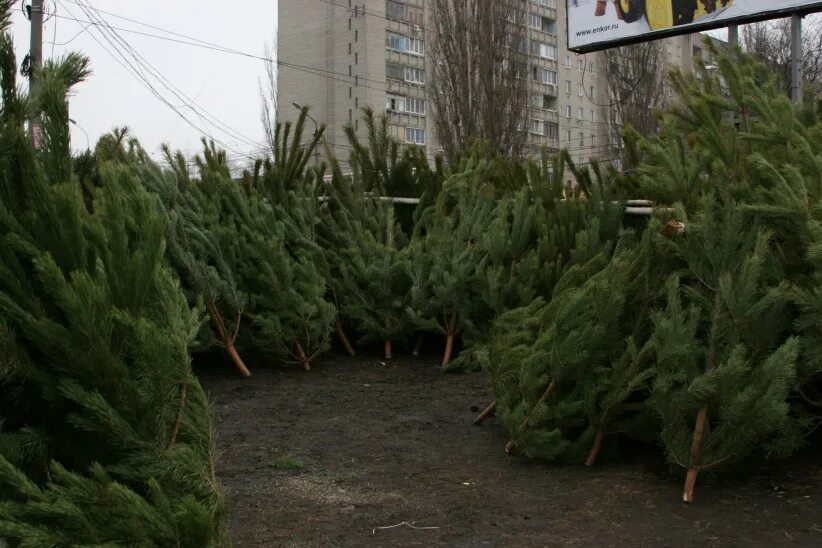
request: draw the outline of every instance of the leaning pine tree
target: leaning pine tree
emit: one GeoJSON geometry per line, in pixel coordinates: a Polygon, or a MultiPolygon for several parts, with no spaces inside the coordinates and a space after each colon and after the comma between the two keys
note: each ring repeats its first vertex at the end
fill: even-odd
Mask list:
{"type": "Polygon", "coordinates": [[[41,84],[38,96],[21,97],[13,81],[16,66],[7,29],[12,5],[4,0],[0,2],[0,63],[2,102],[0,109],[0,274],[0,431],[0,538],[22,546],[110,545],[217,546],[224,544],[223,507],[215,474],[208,402],[191,369],[188,349],[199,324],[199,313],[190,309],[176,279],[164,260],[164,220],[155,198],[144,191],[129,169],[103,165],[91,210],[71,169],[66,102],[67,90],[87,74],[87,62],[76,54],[38,68],[41,84]],[[41,150],[33,151],[22,125],[30,107],[42,113],[44,136],[41,150]]]}

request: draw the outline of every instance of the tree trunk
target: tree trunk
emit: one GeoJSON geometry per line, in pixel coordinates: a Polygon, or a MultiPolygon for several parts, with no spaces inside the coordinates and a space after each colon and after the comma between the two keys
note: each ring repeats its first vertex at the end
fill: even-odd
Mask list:
{"type": "Polygon", "coordinates": [[[341,341],[347,352],[351,357],[355,357],[356,354],[343,328],[342,322],[338,319],[336,322],[336,330],[338,337],[341,341]]]}
{"type": "Polygon", "coordinates": [[[390,339],[386,339],[384,345],[384,359],[389,360],[393,359],[392,350],[392,342],[390,339]]]}
{"type": "Polygon", "coordinates": [[[497,406],[497,401],[495,400],[479,415],[475,418],[474,423],[476,425],[481,425],[484,421],[487,418],[495,413],[497,406]]]}
{"type": "Polygon", "coordinates": [[[603,420],[596,434],[593,445],[585,462],[586,467],[592,467],[595,463],[601,450],[604,438],[604,426],[605,424],[603,420]]]}
{"type": "Polygon", "coordinates": [[[708,412],[708,406],[701,408],[697,416],[690,456],[690,466],[687,472],[683,495],[683,501],[690,503],[694,501],[694,492],[697,476],[700,468],[702,444],[706,427],[708,412]]]}
{"type": "Polygon", "coordinates": [[[413,357],[417,357],[420,355],[421,349],[423,342],[423,337],[421,334],[412,352],[413,357]]]}
{"type": "Polygon", "coordinates": [[[450,363],[453,351],[456,328],[457,314],[455,311],[448,320],[447,329],[446,345],[442,363],[442,367],[446,366],[450,363]]]}
{"type": "Polygon", "coordinates": [[[298,341],[295,341],[295,347],[297,354],[297,356],[304,369],[307,371],[311,370],[310,364],[308,358],[303,349],[301,345],[298,341]]]}
{"type": "Polygon", "coordinates": [[[247,378],[251,376],[251,374],[249,370],[244,363],[241,357],[238,353],[234,344],[230,343],[225,346],[226,351],[232,360],[235,367],[243,378],[247,378]]]}
{"type": "Polygon", "coordinates": [[[188,382],[184,381],[181,388],[180,403],[177,417],[171,433],[170,440],[166,449],[172,449],[176,442],[177,437],[183,421],[184,413],[187,401],[187,396],[188,382]]]}
{"type": "MultiPolygon", "coordinates": [[[[530,411],[520,426],[520,431],[525,431],[527,427],[535,409],[553,395],[556,390],[556,381],[552,380],[548,387],[535,405],[530,411]]],[[[505,448],[506,453],[512,453],[515,444],[513,440],[510,440],[507,444],[505,448]]]]}
{"type": "Polygon", "coordinates": [[[239,328],[240,316],[238,316],[235,332],[232,338],[230,339],[226,330],[224,321],[215,303],[212,301],[207,304],[207,308],[210,314],[213,323],[217,331],[218,337],[235,366],[243,378],[247,378],[251,376],[250,372],[239,355],[234,345],[239,328]]]}

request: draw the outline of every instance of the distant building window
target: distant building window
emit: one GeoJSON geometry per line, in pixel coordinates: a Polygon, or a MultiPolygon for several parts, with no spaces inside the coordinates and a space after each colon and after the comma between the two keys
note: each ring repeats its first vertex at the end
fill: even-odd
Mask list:
{"type": "Polygon", "coordinates": [[[531,133],[538,135],[544,135],[544,126],[543,128],[544,123],[542,120],[536,119],[531,119],[531,133]]]}
{"type": "Polygon", "coordinates": [[[566,80],[566,93],[570,94],[571,92],[571,82],[570,80],[566,80]]]}
{"type": "Polygon", "coordinates": [[[571,68],[571,59],[570,55],[566,55],[565,64],[566,68],[571,68]]]}
{"type": "Polygon", "coordinates": [[[406,74],[405,67],[402,65],[394,63],[387,63],[386,68],[386,77],[399,80],[405,80],[406,74]]]}
{"type": "Polygon", "coordinates": [[[590,121],[592,122],[596,122],[596,119],[595,110],[590,110],[590,121]]]}
{"type": "MultiPolygon", "coordinates": [[[[569,119],[571,118],[572,112],[572,108],[570,105],[566,105],[566,118],[569,119]]],[[[569,139],[570,141],[570,138],[569,139]]]]}
{"type": "Polygon", "coordinates": [[[531,49],[530,53],[546,59],[552,60],[556,60],[557,55],[557,51],[556,46],[550,44],[546,44],[538,41],[531,41],[531,49]]]}
{"type": "Polygon", "coordinates": [[[578,70],[579,72],[583,72],[585,63],[584,59],[579,59],[578,62],[578,70]]]}
{"type": "Polygon", "coordinates": [[[581,97],[584,95],[584,86],[581,84],[579,84],[578,87],[578,96],[581,97]]]}
{"type": "Polygon", "coordinates": [[[581,131],[578,135],[579,141],[579,147],[582,148],[584,147],[584,135],[581,131]]]}
{"type": "Polygon", "coordinates": [[[407,143],[418,145],[425,145],[426,140],[425,129],[408,127],[406,129],[405,139],[407,143]]]}
{"type": "Polygon", "coordinates": [[[584,119],[584,109],[581,107],[579,107],[578,110],[578,114],[577,119],[581,121],[582,120],[584,119]]]}
{"type": "Polygon", "coordinates": [[[386,15],[388,18],[397,20],[401,21],[405,19],[405,5],[397,1],[389,0],[386,6],[386,15]]]}
{"type": "Polygon", "coordinates": [[[424,55],[424,41],[417,38],[408,37],[392,32],[388,32],[386,35],[386,46],[387,48],[417,55],[424,55]]]}
{"type": "Polygon", "coordinates": [[[407,82],[414,83],[425,84],[425,73],[424,69],[417,68],[411,67],[405,67],[405,79],[407,82]]]}

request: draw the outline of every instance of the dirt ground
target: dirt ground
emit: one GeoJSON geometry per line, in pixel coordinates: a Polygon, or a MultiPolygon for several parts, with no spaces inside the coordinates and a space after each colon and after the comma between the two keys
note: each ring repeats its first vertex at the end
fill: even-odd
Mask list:
{"type": "Polygon", "coordinates": [[[202,372],[203,383],[213,400],[220,448],[219,472],[229,508],[231,535],[236,546],[725,546],[822,546],[822,464],[811,451],[772,470],[759,470],[754,477],[718,484],[709,480],[698,483],[695,505],[680,503],[681,475],[669,475],[656,451],[587,469],[583,466],[550,466],[505,455],[506,435],[492,417],[481,427],[471,425],[475,414],[491,400],[481,375],[443,374],[437,370],[434,359],[399,359],[386,365],[371,356],[353,359],[331,356],[309,373],[296,369],[257,369],[248,381],[233,377],[230,368],[202,372]]]}

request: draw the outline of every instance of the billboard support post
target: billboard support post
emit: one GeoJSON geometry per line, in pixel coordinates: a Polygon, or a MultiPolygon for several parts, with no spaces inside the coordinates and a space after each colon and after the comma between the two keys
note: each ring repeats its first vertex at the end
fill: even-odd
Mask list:
{"type": "Polygon", "coordinates": [[[737,46],[739,42],[738,33],[738,25],[730,25],[728,28],[728,41],[729,45],[733,46],[737,46]]]}
{"type": "Polygon", "coordinates": [[[803,82],[802,65],[802,16],[794,13],[791,17],[791,98],[794,103],[801,104],[803,100],[802,86],[803,82]]]}

